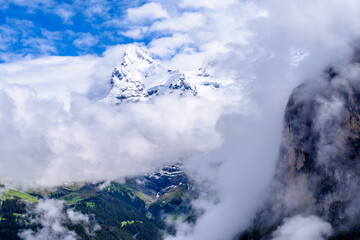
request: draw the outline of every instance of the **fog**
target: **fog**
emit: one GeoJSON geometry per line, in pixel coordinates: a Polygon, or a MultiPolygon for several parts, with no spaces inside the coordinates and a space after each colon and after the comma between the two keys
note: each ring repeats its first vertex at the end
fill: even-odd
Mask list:
{"type": "Polygon", "coordinates": [[[327,239],[332,233],[332,228],[330,224],[315,216],[310,216],[306,217],[302,216],[296,216],[289,219],[286,219],[285,223],[277,229],[274,233],[273,240],[286,240],[284,239],[299,240],[303,239],[316,240],[327,239]]]}
{"type": "Polygon", "coordinates": [[[27,213],[32,215],[31,222],[30,220],[29,224],[36,224],[42,228],[37,231],[29,229],[21,231],[19,234],[19,238],[26,240],[44,240],[48,239],[61,240],[72,240],[79,239],[79,237],[75,232],[68,229],[67,226],[70,224],[82,224],[88,234],[92,235],[99,229],[99,225],[95,222],[90,220],[89,216],[73,210],[74,209],[70,209],[64,210],[65,202],[57,200],[49,199],[44,200],[40,200],[38,204],[32,209],[27,213]]]}

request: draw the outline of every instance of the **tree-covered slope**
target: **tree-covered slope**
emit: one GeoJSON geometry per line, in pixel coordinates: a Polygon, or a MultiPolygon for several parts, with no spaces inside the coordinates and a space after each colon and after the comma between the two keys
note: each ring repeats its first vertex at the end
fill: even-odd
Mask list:
{"type": "Polygon", "coordinates": [[[165,224],[165,216],[172,215],[174,220],[181,216],[188,221],[194,221],[196,217],[189,201],[197,196],[184,173],[180,171],[173,166],[154,174],[136,178],[128,179],[123,183],[112,182],[108,183],[84,184],[73,184],[59,187],[55,189],[38,189],[24,192],[8,189],[3,185],[0,197],[0,239],[24,239],[24,235],[18,235],[29,230],[32,235],[40,234],[45,227],[39,218],[43,218],[46,213],[38,211],[39,206],[47,201],[59,201],[63,217],[60,222],[68,231],[79,239],[93,239],[152,240],[161,239],[164,232],[172,233],[172,227],[165,224]],[[85,221],[79,221],[75,219],[79,215],[85,221]],[[75,218],[68,214],[77,214],[75,218]]]}

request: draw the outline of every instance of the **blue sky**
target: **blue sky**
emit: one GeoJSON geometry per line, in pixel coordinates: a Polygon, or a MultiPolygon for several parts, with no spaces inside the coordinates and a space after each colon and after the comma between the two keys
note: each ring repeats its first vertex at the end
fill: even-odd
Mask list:
{"type": "MultiPolygon", "coordinates": [[[[122,1],[110,0],[93,1],[73,0],[64,1],[40,0],[24,1],[20,0],[10,1],[0,1],[0,60],[4,62],[27,56],[53,55],[68,56],[73,56],[85,54],[101,54],[108,46],[133,42],[132,38],[127,37],[122,34],[128,27],[125,19],[128,8],[134,8],[142,5],[147,2],[143,0],[122,1]]],[[[140,41],[149,41],[145,38],[140,41]]]]}
{"type": "Polygon", "coordinates": [[[233,0],[200,0],[196,1],[188,0],[120,0],[68,0],[64,1],[50,0],[0,0],[0,63],[12,62],[24,59],[32,59],[47,56],[80,56],[88,54],[100,56],[111,46],[135,43],[145,46],[152,55],[163,60],[170,60],[176,55],[185,56],[183,63],[189,62],[189,57],[193,62],[197,57],[197,62],[203,61],[199,55],[194,58],[194,53],[204,53],[212,55],[217,52],[225,50],[225,45],[233,41],[238,42],[244,42],[245,35],[240,31],[236,34],[230,33],[239,27],[237,22],[241,23],[239,12],[229,14],[230,6],[241,1],[233,0]]]}

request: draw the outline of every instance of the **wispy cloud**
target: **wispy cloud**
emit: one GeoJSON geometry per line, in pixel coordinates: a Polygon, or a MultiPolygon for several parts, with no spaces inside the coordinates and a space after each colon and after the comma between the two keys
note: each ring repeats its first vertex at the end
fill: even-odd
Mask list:
{"type": "Polygon", "coordinates": [[[175,34],[170,37],[164,37],[156,39],[150,42],[149,46],[149,51],[155,55],[163,58],[173,56],[177,51],[180,48],[186,44],[188,44],[192,42],[188,35],[184,34],[175,34]]]}
{"type": "Polygon", "coordinates": [[[97,44],[99,40],[95,37],[89,33],[80,33],[78,38],[75,39],[73,43],[74,43],[74,45],[81,49],[87,49],[97,44]]]}
{"type": "Polygon", "coordinates": [[[26,240],[46,239],[63,240],[63,239],[70,240],[74,240],[80,237],[73,231],[68,229],[67,226],[70,224],[82,224],[89,233],[92,233],[99,229],[99,226],[95,223],[91,222],[88,215],[85,215],[72,209],[65,210],[65,203],[61,201],[57,200],[49,199],[44,200],[40,200],[33,210],[31,208],[28,214],[32,214],[31,220],[29,224],[37,224],[41,228],[36,231],[30,230],[31,229],[21,231],[19,234],[19,238],[26,240]]]}
{"type": "Polygon", "coordinates": [[[306,216],[308,217],[300,216],[296,216],[289,219],[286,219],[283,225],[278,228],[274,233],[272,240],[301,240],[305,239],[310,240],[324,240],[331,236],[333,231],[331,225],[323,220],[316,216],[306,216]]]}
{"type": "Polygon", "coordinates": [[[133,22],[137,22],[150,21],[158,19],[168,18],[169,16],[166,10],[166,9],[163,8],[161,4],[152,2],[151,3],[147,3],[137,8],[129,8],[127,11],[127,20],[133,22]]]}
{"type": "Polygon", "coordinates": [[[156,22],[151,26],[150,30],[153,31],[168,32],[166,31],[175,32],[185,32],[193,29],[194,28],[198,28],[204,25],[205,23],[205,18],[202,14],[198,13],[186,12],[184,14],[179,17],[164,20],[156,22]]]}
{"type": "Polygon", "coordinates": [[[70,19],[76,14],[75,9],[74,7],[68,4],[64,3],[57,6],[56,7],[54,10],[54,13],[63,19],[63,23],[67,24],[71,24],[74,22],[70,19]]]}

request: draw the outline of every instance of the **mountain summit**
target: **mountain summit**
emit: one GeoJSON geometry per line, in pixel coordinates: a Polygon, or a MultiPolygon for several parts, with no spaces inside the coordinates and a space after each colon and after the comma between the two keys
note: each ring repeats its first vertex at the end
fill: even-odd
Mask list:
{"type": "Polygon", "coordinates": [[[133,102],[144,101],[154,96],[161,94],[169,94],[176,93],[180,95],[187,94],[197,95],[197,87],[193,84],[190,83],[191,81],[190,77],[178,71],[167,70],[158,62],[154,59],[144,50],[134,45],[130,45],[124,53],[123,61],[120,65],[114,69],[112,75],[110,83],[111,83],[112,87],[108,95],[104,99],[105,102],[115,104],[119,104],[123,102],[133,102]]]}

